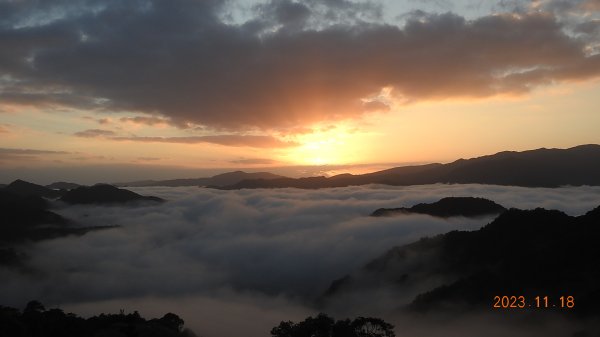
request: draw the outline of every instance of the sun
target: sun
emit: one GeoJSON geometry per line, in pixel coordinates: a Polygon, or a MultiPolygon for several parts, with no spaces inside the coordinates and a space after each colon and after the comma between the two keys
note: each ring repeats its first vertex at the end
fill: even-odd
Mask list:
{"type": "Polygon", "coordinates": [[[343,160],[336,149],[340,149],[344,145],[343,142],[338,141],[334,138],[328,138],[326,139],[306,142],[298,150],[298,157],[304,164],[313,165],[325,165],[338,163],[343,160]]]}
{"type": "Polygon", "coordinates": [[[353,154],[355,147],[352,135],[345,127],[337,127],[319,128],[311,133],[298,136],[297,141],[301,145],[290,150],[287,155],[290,162],[299,165],[321,166],[328,165],[339,165],[354,162],[358,159],[353,154]]]}

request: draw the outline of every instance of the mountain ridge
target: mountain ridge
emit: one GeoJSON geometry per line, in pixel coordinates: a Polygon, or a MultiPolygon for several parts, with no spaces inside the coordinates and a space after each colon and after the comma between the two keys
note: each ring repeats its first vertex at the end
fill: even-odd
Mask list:
{"type": "Polygon", "coordinates": [[[121,189],[111,185],[105,184],[97,184],[89,187],[85,186],[81,186],[66,192],[59,200],[71,204],[103,204],[107,205],[116,204],[121,204],[141,201],[162,202],[165,200],[154,196],[143,196],[132,191],[121,189]]]}
{"type": "Polygon", "coordinates": [[[32,183],[20,179],[16,179],[1,190],[7,191],[21,196],[35,196],[47,198],[56,198],[62,195],[62,193],[53,189],[43,186],[32,183]]]}
{"type": "Polygon", "coordinates": [[[370,215],[376,217],[391,216],[416,213],[445,218],[457,216],[471,217],[475,217],[493,214],[499,214],[505,211],[506,208],[488,199],[477,197],[445,197],[433,203],[420,203],[411,207],[389,208],[379,208],[370,215]]]}
{"type": "Polygon", "coordinates": [[[368,184],[380,184],[398,186],[444,183],[466,184],[470,183],[532,187],[556,187],[568,185],[600,185],[600,144],[587,144],[564,149],[550,149],[544,148],[522,151],[503,151],[495,154],[466,159],[461,159],[445,164],[438,163],[398,167],[360,175],[352,175],[344,174],[331,177],[284,178],[265,180],[260,179],[244,180],[236,184],[217,188],[229,190],[252,188],[283,188],[290,187],[310,189],[367,185],[368,184]]]}
{"type": "MultiPolygon", "coordinates": [[[[182,178],[163,180],[143,180],[110,184],[119,187],[138,187],[161,186],[173,187],[186,186],[199,186],[227,190],[261,188],[291,188],[311,189],[356,186],[371,184],[402,186],[442,183],[449,184],[466,184],[470,183],[530,187],[556,187],[568,185],[576,186],[587,185],[600,186],[600,144],[586,144],[564,149],[543,147],[538,149],[519,151],[502,151],[492,154],[466,159],[462,158],[448,163],[434,163],[394,167],[378,171],[360,174],[343,173],[328,177],[324,176],[313,176],[293,178],[264,171],[258,172],[230,171],[210,177],[194,178],[182,178]]],[[[56,189],[74,189],[78,184],[59,182],[47,185],[50,191],[42,192],[55,198],[65,192],[56,189]]],[[[0,188],[10,188],[10,185],[0,186],[0,188]]]]}
{"type": "Polygon", "coordinates": [[[279,175],[268,172],[254,172],[250,173],[238,170],[236,171],[227,172],[210,177],[196,178],[183,178],[163,180],[147,180],[130,182],[116,183],[113,185],[120,187],[139,187],[162,186],[174,187],[187,186],[205,186],[218,187],[236,184],[247,179],[273,179],[284,178],[284,176],[279,175]]]}
{"type": "Polygon", "coordinates": [[[484,307],[490,308],[494,295],[523,295],[530,301],[541,294],[557,300],[561,296],[572,295],[578,300],[573,312],[583,316],[600,312],[595,304],[600,298],[600,269],[596,266],[600,255],[600,246],[596,245],[600,237],[600,205],[581,216],[570,216],[561,211],[538,208],[530,210],[508,209],[478,231],[452,231],[432,237],[425,237],[411,243],[392,248],[367,263],[355,273],[333,281],[318,301],[325,302],[346,293],[385,286],[389,286],[399,290],[418,289],[417,294],[404,309],[422,312],[447,309],[458,310],[478,310],[484,307]],[[425,290],[417,287],[435,279],[436,284],[429,284],[425,290]]]}

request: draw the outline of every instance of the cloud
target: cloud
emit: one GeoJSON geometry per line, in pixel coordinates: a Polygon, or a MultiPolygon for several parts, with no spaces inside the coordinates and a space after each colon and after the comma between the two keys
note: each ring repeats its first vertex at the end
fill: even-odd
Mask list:
{"type": "MultiPolygon", "coordinates": [[[[136,136],[126,137],[118,136],[114,131],[99,129],[89,129],[74,133],[74,136],[86,138],[104,138],[116,141],[123,141],[147,143],[161,143],[184,144],[199,144],[204,143],[238,147],[271,148],[282,148],[298,146],[298,143],[291,141],[285,141],[275,137],[263,135],[221,135],[199,136],[177,137],[148,137],[136,136]]],[[[131,121],[135,123],[147,123],[155,123],[151,118],[141,117],[127,118],[123,117],[120,121],[131,121]]]]}
{"type": "Polygon", "coordinates": [[[74,133],[75,136],[80,137],[87,138],[106,137],[115,135],[115,132],[109,130],[97,129],[86,129],[88,130],[81,131],[74,133]]]}
{"type": "Polygon", "coordinates": [[[38,161],[43,157],[48,156],[55,156],[59,155],[70,154],[70,152],[62,151],[31,149],[9,148],[0,148],[0,163],[4,164],[8,166],[12,166],[20,164],[24,162],[28,163],[38,161]]]}
{"type": "Polygon", "coordinates": [[[520,95],[544,85],[597,78],[600,74],[600,55],[586,52],[598,41],[581,40],[566,33],[567,23],[551,11],[485,15],[472,20],[450,13],[409,15],[403,27],[379,22],[382,8],[372,3],[329,0],[300,2],[272,1],[259,6],[246,22],[232,23],[224,20],[230,10],[224,1],[147,0],[142,3],[105,0],[83,2],[73,9],[56,0],[37,8],[32,1],[3,3],[1,69],[6,75],[0,97],[6,103],[58,104],[111,111],[124,110],[163,116],[177,125],[195,124],[228,129],[285,128],[317,122],[360,117],[371,111],[362,102],[376,97],[383,88],[391,88],[390,100],[411,101],[466,97],[487,97],[500,94],[520,95]],[[60,13],[45,19],[43,13],[60,13]]]}
{"type": "Polygon", "coordinates": [[[583,8],[590,11],[600,11],[600,1],[596,0],[586,0],[581,2],[583,3],[581,4],[582,8],[583,8]]]}
{"type": "Polygon", "coordinates": [[[99,312],[114,313],[124,308],[127,313],[137,309],[143,317],[161,317],[167,312],[172,312],[183,318],[185,322],[185,327],[192,329],[196,335],[205,337],[230,336],[262,337],[267,336],[270,329],[282,320],[291,320],[300,321],[314,313],[310,309],[282,298],[275,298],[253,294],[246,294],[218,291],[214,295],[202,296],[186,296],[175,298],[162,298],[152,297],[148,298],[126,299],[81,303],[73,303],[62,306],[65,311],[79,313],[84,316],[96,316],[99,312]]]}
{"type": "MultiPolygon", "coordinates": [[[[411,242],[425,235],[433,235],[457,229],[477,229],[492,220],[459,218],[446,220],[420,215],[386,218],[368,217],[369,212],[381,207],[396,207],[434,201],[446,196],[466,195],[487,197],[509,207],[533,208],[540,206],[555,208],[577,215],[597,206],[600,187],[574,187],[553,189],[476,185],[435,185],[404,187],[378,186],[374,185],[309,191],[292,189],[223,191],[193,187],[174,188],[162,187],[140,188],[133,190],[146,195],[155,195],[169,200],[161,205],[133,207],[70,206],[55,211],[83,225],[119,225],[123,227],[89,233],[81,237],[69,237],[37,243],[23,248],[29,256],[30,274],[0,268],[2,305],[22,306],[33,297],[50,306],[58,305],[97,314],[101,311],[144,310],[158,316],[166,308],[178,314],[182,312],[187,323],[194,327],[207,327],[213,336],[241,335],[227,330],[219,331],[210,320],[221,312],[229,327],[249,327],[244,336],[263,336],[281,320],[301,319],[315,310],[309,302],[323,292],[331,281],[349,273],[394,246],[411,242]],[[200,316],[197,311],[206,304],[211,304],[210,314],[200,316]]],[[[349,300],[345,306],[325,308],[329,313],[347,316],[384,314],[408,326],[398,325],[398,331],[416,329],[408,317],[398,315],[396,308],[403,303],[391,299],[410,298],[410,293],[382,301],[382,297],[363,295],[359,306],[349,300]]],[[[475,321],[465,320],[467,327],[472,328],[475,321]]],[[[414,331],[403,336],[421,336],[414,331]]]]}
{"type": "Polygon", "coordinates": [[[283,141],[274,137],[268,136],[240,135],[214,135],[210,136],[200,136],[178,137],[112,137],[111,139],[119,141],[150,142],[168,143],[191,144],[208,143],[226,146],[241,147],[270,148],[278,148],[293,147],[298,145],[297,143],[289,141],[283,141]]]}
{"type": "Polygon", "coordinates": [[[112,123],[111,119],[109,118],[97,118],[90,116],[83,116],[82,119],[92,121],[97,123],[101,125],[108,125],[112,123]]]}
{"type": "Polygon", "coordinates": [[[111,159],[113,158],[108,158],[104,156],[100,155],[83,155],[81,156],[74,157],[71,159],[75,160],[79,162],[84,161],[95,161],[107,159],[111,159]]]}
{"type": "Polygon", "coordinates": [[[152,126],[162,124],[170,124],[169,120],[163,118],[155,117],[151,117],[138,116],[134,117],[124,117],[120,119],[123,122],[129,122],[137,124],[140,124],[152,126]]]}
{"type": "Polygon", "coordinates": [[[138,157],[137,160],[142,161],[157,161],[162,160],[162,158],[156,157],[138,157]]]}
{"type": "Polygon", "coordinates": [[[248,159],[243,159],[231,160],[230,163],[237,164],[258,165],[267,165],[279,163],[276,160],[264,158],[250,158],[248,159]]]}
{"type": "Polygon", "coordinates": [[[56,155],[65,154],[69,154],[69,152],[63,151],[42,150],[34,149],[29,149],[7,148],[0,148],[0,155],[14,155],[18,156],[23,155],[53,155],[58,154],[56,155]]]}
{"type": "Polygon", "coordinates": [[[380,101],[371,101],[363,104],[365,110],[368,111],[388,111],[390,110],[390,106],[380,101]]]}

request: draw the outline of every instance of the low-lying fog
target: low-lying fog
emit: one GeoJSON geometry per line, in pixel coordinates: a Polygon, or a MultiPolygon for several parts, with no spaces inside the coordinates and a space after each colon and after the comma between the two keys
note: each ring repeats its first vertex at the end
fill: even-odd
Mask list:
{"type": "MultiPolygon", "coordinates": [[[[410,206],[422,202],[432,202],[448,196],[472,196],[488,198],[506,207],[529,208],[541,207],[559,209],[571,215],[580,215],[600,204],[600,187],[570,187],[555,189],[470,185],[432,185],[404,187],[371,186],[315,190],[281,189],[228,191],[191,187],[180,188],[154,187],[131,189],[141,194],[158,196],[169,200],[162,204],[134,207],[69,206],[55,211],[86,226],[117,225],[122,227],[89,233],[81,237],[69,237],[37,243],[24,249],[30,257],[28,272],[0,269],[0,304],[21,307],[30,299],[38,299],[48,307],[58,307],[83,315],[138,310],[144,317],[155,317],[171,311],[181,316],[189,327],[201,336],[269,336],[270,329],[282,320],[300,320],[317,312],[310,304],[336,279],[355,270],[392,247],[411,242],[421,237],[459,229],[477,229],[491,221],[492,217],[472,219],[456,218],[445,220],[422,215],[377,218],[367,216],[377,208],[410,206]]],[[[426,318],[402,317],[392,311],[402,304],[383,293],[364,297],[363,302],[322,310],[337,318],[354,317],[360,315],[382,317],[396,325],[397,336],[475,335],[486,327],[486,336],[531,335],[527,330],[511,331],[509,326],[498,325],[490,331],[487,317],[450,318],[446,317],[426,318]]],[[[535,328],[537,332],[563,333],[561,320],[551,320],[535,328]]]]}

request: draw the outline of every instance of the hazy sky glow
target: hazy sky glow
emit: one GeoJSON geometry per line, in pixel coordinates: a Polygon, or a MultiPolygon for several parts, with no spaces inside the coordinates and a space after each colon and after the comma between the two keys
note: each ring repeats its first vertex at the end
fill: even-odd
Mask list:
{"type": "Polygon", "coordinates": [[[557,0],[535,1],[374,1],[322,0],[222,1],[162,0],[0,1],[0,182],[8,182],[22,172],[30,172],[29,180],[48,181],[68,172],[72,180],[119,180],[127,176],[102,172],[101,168],[136,167],[143,177],[196,176],[225,169],[269,169],[328,165],[315,170],[287,169],[289,175],[368,170],[364,164],[374,167],[397,163],[441,162],[507,150],[522,150],[543,147],[563,147],[600,142],[600,8],[598,0],[562,1],[557,0]],[[35,169],[57,172],[55,176],[43,177],[34,173],[35,169]]]}

